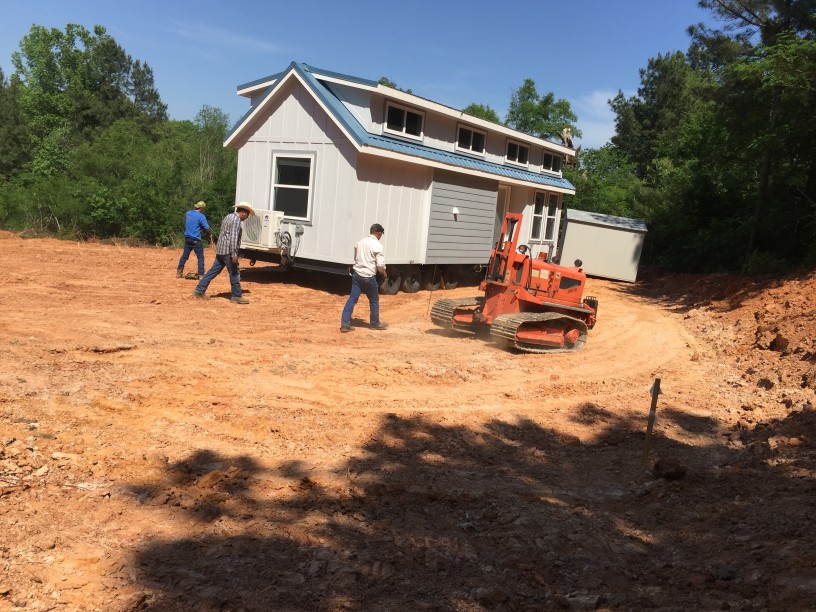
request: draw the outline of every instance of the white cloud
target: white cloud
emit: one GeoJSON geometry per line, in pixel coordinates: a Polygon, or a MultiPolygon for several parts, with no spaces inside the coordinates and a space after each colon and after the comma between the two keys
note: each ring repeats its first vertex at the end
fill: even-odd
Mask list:
{"type": "Polygon", "coordinates": [[[177,36],[191,40],[211,46],[213,45],[251,50],[274,54],[281,54],[286,50],[278,45],[269,41],[247,36],[243,34],[199,24],[192,24],[173,22],[171,32],[177,36]]]}
{"type": "Polygon", "coordinates": [[[585,148],[599,148],[606,144],[615,133],[615,116],[609,105],[608,101],[615,97],[618,92],[610,90],[595,90],[578,98],[572,105],[574,111],[578,116],[577,126],[584,133],[580,139],[575,139],[577,144],[581,145],[585,148]]]}

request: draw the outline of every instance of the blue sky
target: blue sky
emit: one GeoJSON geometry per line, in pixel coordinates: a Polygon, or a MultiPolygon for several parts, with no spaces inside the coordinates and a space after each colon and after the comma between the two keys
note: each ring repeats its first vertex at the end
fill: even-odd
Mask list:
{"type": "Polygon", "coordinates": [[[235,93],[238,85],[278,72],[294,61],[373,80],[385,75],[400,87],[427,98],[460,109],[475,101],[493,107],[503,119],[513,91],[527,78],[533,79],[540,94],[550,92],[570,102],[584,136],[575,142],[586,147],[601,147],[614,132],[613,116],[606,101],[620,90],[632,96],[639,85],[639,71],[651,57],[688,48],[687,26],[711,19],[693,0],[595,0],[504,2],[437,0],[384,1],[352,0],[261,1],[169,0],[0,0],[0,66],[8,78],[13,71],[10,55],[33,24],[64,30],[66,24],[102,25],[131,56],[149,64],[154,72],[155,82],[172,119],[193,119],[203,105],[219,107],[235,121],[248,109],[248,101],[235,93]]]}

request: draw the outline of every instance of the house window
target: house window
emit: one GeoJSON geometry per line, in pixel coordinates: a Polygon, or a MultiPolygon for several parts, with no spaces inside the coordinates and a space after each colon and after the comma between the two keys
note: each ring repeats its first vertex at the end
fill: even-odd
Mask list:
{"type": "Polygon", "coordinates": [[[562,164],[562,157],[548,153],[544,153],[542,168],[543,170],[553,172],[560,172],[562,164]]]}
{"type": "Polygon", "coordinates": [[[458,130],[457,144],[455,148],[473,153],[484,154],[486,137],[486,133],[468,127],[460,126],[458,130]]]}
{"type": "Polygon", "coordinates": [[[273,210],[282,211],[287,218],[308,220],[310,216],[310,207],[313,182],[313,169],[314,155],[275,155],[274,159],[272,206],[273,210]]]}
{"type": "Polygon", "coordinates": [[[527,165],[529,158],[529,147],[520,143],[512,141],[508,141],[507,144],[506,157],[506,161],[514,164],[527,165]]]}
{"type": "Polygon", "coordinates": [[[531,240],[544,241],[551,241],[555,238],[556,220],[558,209],[558,196],[554,194],[539,193],[536,193],[533,214],[533,220],[531,236],[531,240]]]}
{"type": "Polygon", "coordinates": [[[405,108],[387,102],[386,111],[386,122],[385,127],[386,131],[418,139],[422,138],[423,132],[423,126],[424,114],[405,108]]]}

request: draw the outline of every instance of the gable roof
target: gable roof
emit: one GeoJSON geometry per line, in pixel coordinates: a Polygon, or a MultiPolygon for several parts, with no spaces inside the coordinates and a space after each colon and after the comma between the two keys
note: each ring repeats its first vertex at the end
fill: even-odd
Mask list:
{"type": "MultiPolygon", "coordinates": [[[[283,88],[283,84],[295,78],[313,95],[323,109],[361,153],[376,155],[492,178],[502,177],[507,182],[549,187],[562,192],[574,193],[575,187],[564,178],[498,164],[458,153],[443,150],[385,135],[372,134],[365,129],[351,112],[331,90],[330,84],[333,79],[344,83],[352,83],[365,89],[378,90],[382,88],[377,82],[314,68],[308,65],[292,62],[286,71],[239,86],[239,93],[246,95],[259,90],[263,92],[229,132],[224,141],[224,146],[231,146],[248,128],[251,123],[283,88]]],[[[523,141],[533,141],[562,152],[572,151],[567,148],[473,117],[431,101],[425,103],[441,107],[467,118],[470,123],[482,123],[490,129],[506,132],[523,141]]],[[[403,96],[418,97],[385,87],[389,93],[398,92],[403,96]]]]}

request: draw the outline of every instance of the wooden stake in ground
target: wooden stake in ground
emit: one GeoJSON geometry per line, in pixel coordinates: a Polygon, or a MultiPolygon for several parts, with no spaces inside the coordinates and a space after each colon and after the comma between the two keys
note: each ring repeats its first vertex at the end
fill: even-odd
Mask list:
{"type": "Polygon", "coordinates": [[[660,387],[661,379],[657,377],[650,391],[652,398],[648,421],[643,453],[642,462],[644,468],[647,464],[651,437],[656,415],[656,409],[658,397],[661,392],[660,387]]]}

